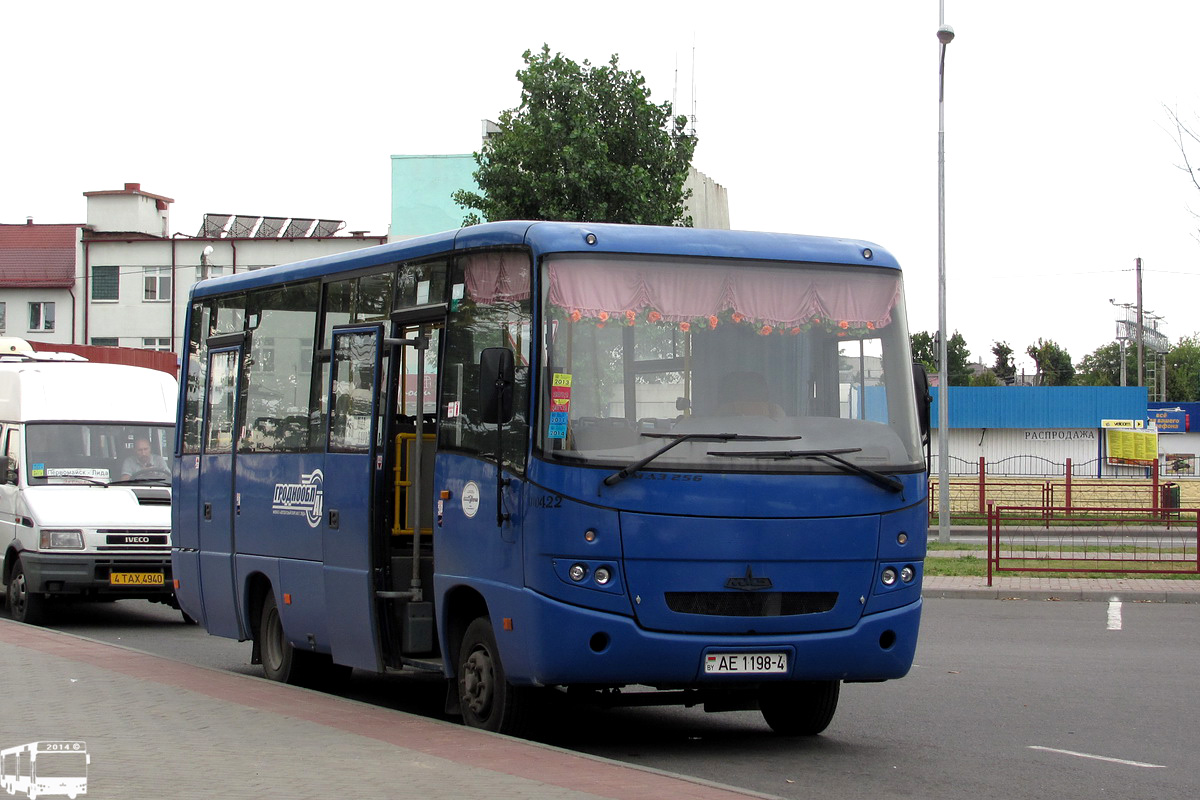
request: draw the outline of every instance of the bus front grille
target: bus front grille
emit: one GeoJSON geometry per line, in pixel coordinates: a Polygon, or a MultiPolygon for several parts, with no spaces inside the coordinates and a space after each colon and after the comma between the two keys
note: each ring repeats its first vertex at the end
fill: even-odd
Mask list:
{"type": "Polygon", "coordinates": [[[668,608],[675,613],[736,617],[771,617],[794,616],[828,612],[836,605],[838,592],[665,592],[665,598],[668,608]]]}

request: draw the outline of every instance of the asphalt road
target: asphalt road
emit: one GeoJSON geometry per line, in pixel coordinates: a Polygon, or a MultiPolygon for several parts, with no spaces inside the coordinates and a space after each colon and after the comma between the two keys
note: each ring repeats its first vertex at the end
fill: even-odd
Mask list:
{"type": "MultiPolygon", "coordinates": [[[[606,711],[561,707],[534,738],[553,745],[790,798],[858,799],[865,797],[978,798],[1192,798],[1200,788],[1195,752],[1200,715],[1200,616],[1194,605],[976,600],[928,600],[914,670],[904,681],[844,686],[838,714],[827,733],[807,740],[774,737],[756,712],[708,714],[699,709],[663,708],[606,711]]],[[[55,622],[58,629],[198,664],[257,676],[260,668],[249,665],[250,645],[207,636],[201,629],[180,624],[178,612],[137,600],[77,608],[55,622]]],[[[445,687],[438,679],[356,674],[341,695],[417,713],[440,717],[445,687]]]]}

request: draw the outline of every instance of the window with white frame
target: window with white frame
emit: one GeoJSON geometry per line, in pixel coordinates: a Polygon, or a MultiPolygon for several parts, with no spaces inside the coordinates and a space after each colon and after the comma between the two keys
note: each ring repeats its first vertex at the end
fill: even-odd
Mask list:
{"type": "Polygon", "coordinates": [[[106,346],[115,347],[119,346],[119,337],[91,337],[91,344],[95,346],[106,346]]]}
{"type": "Polygon", "coordinates": [[[144,267],[144,301],[150,302],[169,301],[171,297],[171,272],[169,267],[144,267]]]}
{"type": "Polygon", "coordinates": [[[171,338],[167,337],[156,338],[154,337],[143,338],[143,349],[148,349],[164,351],[171,351],[171,338]]]}
{"type": "Polygon", "coordinates": [[[92,271],[92,283],[91,298],[95,301],[119,301],[119,266],[93,266],[92,271]]]}
{"type": "Polygon", "coordinates": [[[0,333],[6,329],[6,303],[0,300],[0,333]]]}
{"type": "Polygon", "coordinates": [[[55,302],[30,302],[28,306],[29,310],[29,331],[53,331],[55,327],[55,302]]]}

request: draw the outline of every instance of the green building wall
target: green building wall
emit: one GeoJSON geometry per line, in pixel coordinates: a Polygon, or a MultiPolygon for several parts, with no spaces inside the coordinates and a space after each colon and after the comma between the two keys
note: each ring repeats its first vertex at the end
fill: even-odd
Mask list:
{"type": "Polygon", "coordinates": [[[451,199],[452,192],[462,189],[474,189],[476,185],[473,176],[476,166],[472,154],[450,154],[446,155],[392,155],[392,194],[391,225],[388,238],[396,240],[459,228],[467,211],[451,199]]]}

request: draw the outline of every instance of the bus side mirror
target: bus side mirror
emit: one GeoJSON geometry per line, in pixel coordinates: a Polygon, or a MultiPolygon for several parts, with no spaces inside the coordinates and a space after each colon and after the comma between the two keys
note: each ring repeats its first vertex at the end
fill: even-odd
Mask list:
{"type": "Polygon", "coordinates": [[[485,423],[500,424],[510,421],[513,415],[513,390],[515,367],[513,352],[506,347],[484,348],[480,356],[479,382],[481,421],[485,423]]]}
{"type": "Polygon", "coordinates": [[[931,424],[931,409],[932,397],[930,393],[928,374],[924,365],[915,361],[912,365],[913,379],[915,390],[917,414],[922,442],[926,444],[929,440],[931,424]]]}

